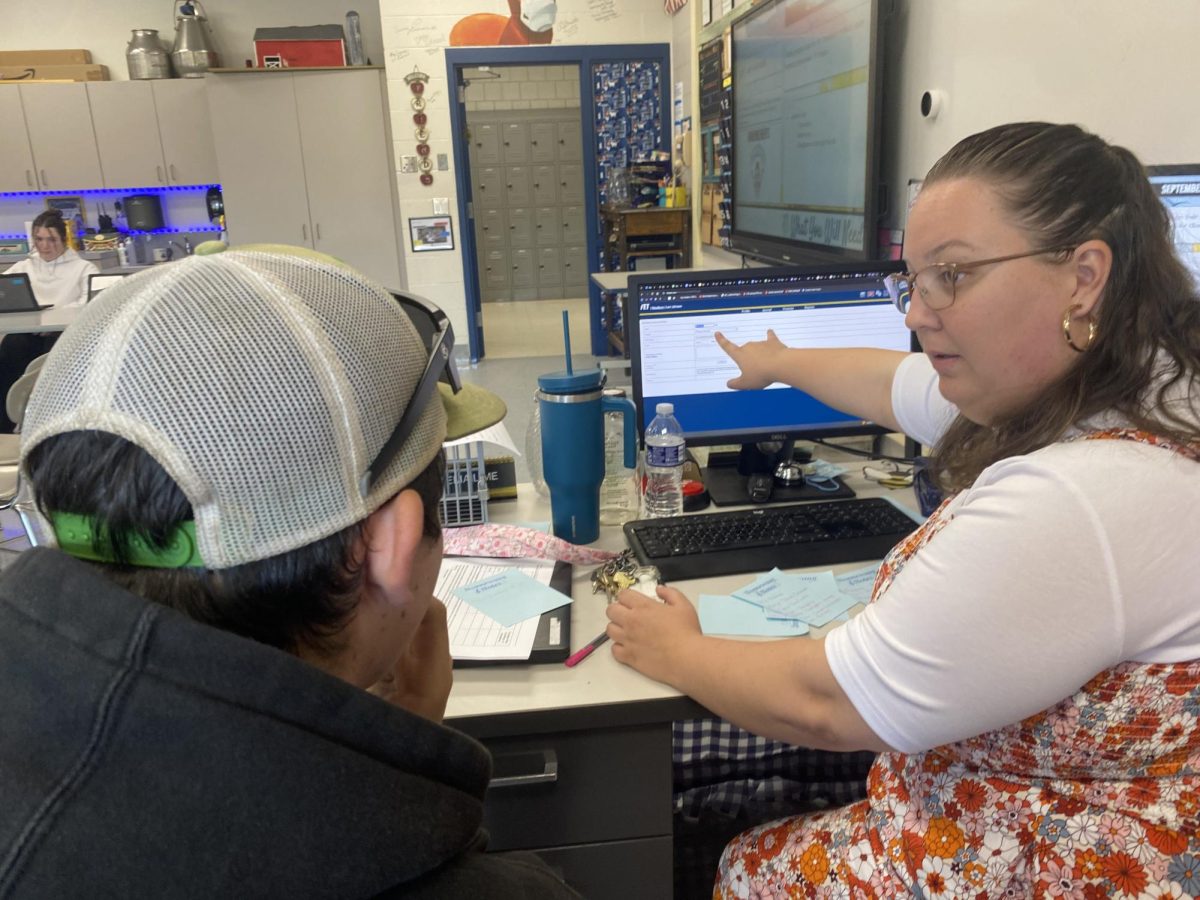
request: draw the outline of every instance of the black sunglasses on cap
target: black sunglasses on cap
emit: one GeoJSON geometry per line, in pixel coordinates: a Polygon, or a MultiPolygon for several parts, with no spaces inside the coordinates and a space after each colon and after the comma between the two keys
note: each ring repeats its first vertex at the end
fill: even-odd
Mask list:
{"type": "Polygon", "coordinates": [[[437,393],[436,386],[439,381],[447,383],[455,394],[463,388],[452,354],[454,339],[451,321],[440,308],[424,299],[393,292],[393,296],[407,314],[417,330],[428,353],[428,359],[425,369],[401,418],[360,481],[360,492],[365,497],[377,478],[382,474],[408,439],[433,395],[437,393]]]}

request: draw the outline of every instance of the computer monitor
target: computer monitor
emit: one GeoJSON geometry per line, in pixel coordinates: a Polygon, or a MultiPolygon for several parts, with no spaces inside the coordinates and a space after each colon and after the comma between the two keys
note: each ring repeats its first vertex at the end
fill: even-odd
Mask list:
{"type": "Polygon", "coordinates": [[[1171,215],[1174,223],[1174,238],[1178,255],[1192,273],[1198,288],[1200,288],[1200,164],[1194,165],[1167,165],[1146,167],[1150,182],[1171,215]]]}
{"type": "Polygon", "coordinates": [[[718,330],[736,344],[763,339],[770,328],[787,346],[814,348],[869,347],[905,351],[916,349],[915,338],[892,303],[883,282],[884,275],[904,268],[899,261],[871,261],[828,266],[668,272],[630,276],[628,297],[630,352],[634,398],[642,432],[654,415],[657,402],[672,402],[689,446],[787,444],[795,440],[884,433],[887,429],[826,405],[796,389],[779,383],[759,391],[735,391],[725,384],[740,371],[712,336],[718,330]]]}
{"type": "Polygon", "coordinates": [[[113,285],[122,279],[127,276],[120,274],[94,273],[89,275],[88,284],[88,302],[92,299],[104,289],[113,285]]]}

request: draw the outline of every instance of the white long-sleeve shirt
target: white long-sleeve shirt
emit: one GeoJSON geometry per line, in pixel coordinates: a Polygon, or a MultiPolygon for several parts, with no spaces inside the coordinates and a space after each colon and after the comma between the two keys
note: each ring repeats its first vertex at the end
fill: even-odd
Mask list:
{"type": "MultiPolygon", "coordinates": [[[[826,638],[826,656],[837,680],[860,714],[882,740],[899,751],[916,752],[1011,724],[1067,698],[1097,673],[1122,661],[1175,662],[1200,659],[1200,465],[1163,449],[1127,440],[1085,440],[1056,444],[993,464],[950,502],[951,521],[902,569],[882,598],[826,638]]],[[[906,434],[932,444],[956,414],[937,389],[937,376],[923,355],[904,360],[893,383],[893,410],[906,434]]]]}
{"type": "Polygon", "coordinates": [[[14,264],[7,270],[7,274],[29,273],[33,292],[39,304],[55,306],[83,305],[87,300],[88,290],[88,275],[99,272],[96,264],[81,258],[73,249],[66,249],[59,257],[47,262],[34,252],[29,257],[14,264]]]}

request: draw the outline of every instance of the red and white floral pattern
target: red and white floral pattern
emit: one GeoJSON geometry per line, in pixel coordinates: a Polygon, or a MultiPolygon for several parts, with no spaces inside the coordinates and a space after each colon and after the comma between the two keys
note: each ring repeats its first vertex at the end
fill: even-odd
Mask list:
{"type": "MultiPolygon", "coordinates": [[[[868,799],[848,807],[771,823],[739,835],[725,851],[714,892],[716,898],[875,898],[905,896],[988,899],[1009,897],[1064,898],[1070,900],[1188,898],[1200,896],[1200,661],[1170,665],[1126,662],[1101,673],[1059,704],[1012,726],[918,754],[884,753],[877,758],[868,780],[868,799]]],[[[944,503],[917,533],[892,551],[877,577],[874,596],[879,598],[903,566],[951,520],[944,503]]],[[[1198,460],[1197,447],[1181,447],[1148,434],[1118,430],[1086,435],[1087,439],[1137,439],[1198,460]]]]}

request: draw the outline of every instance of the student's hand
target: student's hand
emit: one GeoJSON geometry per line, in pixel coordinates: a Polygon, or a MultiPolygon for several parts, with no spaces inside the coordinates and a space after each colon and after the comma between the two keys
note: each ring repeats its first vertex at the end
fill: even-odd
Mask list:
{"type": "Polygon", "coordinates": [[[719,332],[715,332],[715,340],[724,352],[726,352],[742,372],[739,376],[728,381],[726,386],[739,390],[751,390],[764,388],[780,379],[775,373],[781,369],[779,358],[787,349],[772,330],[768,330],[766,340],[748,342],[740,346],[735,344],[719,332]]]}
{"type": "Polygon", "coordinates": [[[677,677],[681,671],[683,661],[702,636],[698,615],[687,597],[675,588],[659,585],[656,592],[662,603],[631,589],[621,592],[614,603],[609,604],[606,611],[610,621],[606,631],[613,644],[613,656],[619,661],[656,680],[677,686],[677,677]]]}
{"type": "Polygon", "coordinates": [[[448,634],[446,608],[438,599],[433,598],[407,650],[397,661],[391,673],[371,688],[371,692],[393,704],[436,722],[442,722],[453,680],[448,634]]]}

